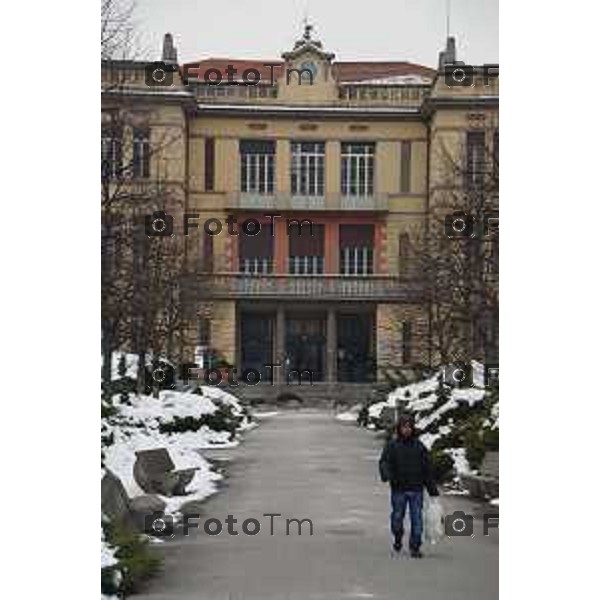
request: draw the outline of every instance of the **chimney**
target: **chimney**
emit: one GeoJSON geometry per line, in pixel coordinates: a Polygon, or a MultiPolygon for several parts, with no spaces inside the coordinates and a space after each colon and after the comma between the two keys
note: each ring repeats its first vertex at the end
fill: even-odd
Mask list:
{"type": "Polygon", "coordinates": [[[177,50],[173,43],[173,37],[171,33],[166,33],[164,37],[163,43],[162,54],[162,62],[168,63],[177,64],[177,50]]]}
{"type": "Polygon", "coordinates": [[[439,53],[439,70],[443,70],[446,64],[452,64],[456,62],[456,43],[454,37],[448,36],[446,43],[446,48],[439,53]]]}

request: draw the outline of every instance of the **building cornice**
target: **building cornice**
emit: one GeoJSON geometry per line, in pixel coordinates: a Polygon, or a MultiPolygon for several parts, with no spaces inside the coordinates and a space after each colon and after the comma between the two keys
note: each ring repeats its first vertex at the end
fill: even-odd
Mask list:
{"type": "Polygon", "coordinates": [[[442,109],[456,110],[475,109],[497,109],[499,106],[499,95],[493,95],[488,96],[484,95],[474,95],[472,96],[431,96],[426,98],[423,103],[422,108],[423,116],[428,117],[437,110],[442,109]]]}
{"type": "Polygon", "coordinates": [[[108,85],[101,90],[102,97],[119,98],[142,98],[150,100],[184,103],[191,103],[195,100],[193,95],[188,89],[175,89],[167,87],[134,87],[112,86],[108,85]]]}
{"type": "Polygon", "coordinates": [[[227,104],[197,103],[196,110],[199,114],[207,116],[257,116],[273,118],[320,118],[345,119],[349,118],[382,119],[386,120],[393,119],[421,119],[421,107],[366,107],[290,105],[227,104]]]}

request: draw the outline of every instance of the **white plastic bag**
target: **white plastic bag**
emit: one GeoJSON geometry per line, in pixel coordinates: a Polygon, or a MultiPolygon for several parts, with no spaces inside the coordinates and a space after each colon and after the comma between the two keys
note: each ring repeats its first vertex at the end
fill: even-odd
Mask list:
{"type": "Polygon", "coordinates": [[[444,526],[443,522],[444,514],[442,505],[439,497],[431,497],[425,490],[423,502],[423,541],[433,545],[440,542],[444,536],[444,526]]]}

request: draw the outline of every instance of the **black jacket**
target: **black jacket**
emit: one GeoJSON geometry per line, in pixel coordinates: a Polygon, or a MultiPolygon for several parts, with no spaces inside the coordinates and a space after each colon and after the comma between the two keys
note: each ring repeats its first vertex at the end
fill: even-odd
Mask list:
{"type": "Polygon", "coordinates": [[[438,496],[438,491],[434,480],[428,452],[423,443],[413,437],[405,439],[396,437],[387,442],[382,452],[379,462],[380,477],[383,482],[389,482],[393,490],[420,490],[425,486],[430,496],[438,496]]]}

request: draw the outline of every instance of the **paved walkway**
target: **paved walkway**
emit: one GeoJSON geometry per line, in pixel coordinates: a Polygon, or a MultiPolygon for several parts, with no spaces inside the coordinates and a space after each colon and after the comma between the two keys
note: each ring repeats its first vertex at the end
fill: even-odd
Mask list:
{"type": "MultiPolygon", "coordinates": [[[[435,547],[424,547],[425,559],[390,558],[388,527],[388,487],[378,481],[377,462],[381,441],[372,432],[335,420],[329,413],[289,411],[265,419],[259,428],[249,433],[238,449],[217,452],[232,460],[226,464],[227,480],[223,490],[200,505],[200,527],[212,516],[223,522],[223,534],[208,537],[203,530],[193,530],[189,537],[178,536],[158,546],[165,559],[164,573],[151,582],[147,592],[135,597],[141,600],[341,600],[361,599],[444,600],[490,600],[498,598],[498,533],[495,529],[489,537],[483,537],[481,518],[475,518],[475,537],[446,539],[435,547]],[[256,518],[261,524],[260,532],[255,536],[243,535],[241,525],[248,518],[256,518]],[[314,530],[310,537],[308,523],[303,524],[301,537],[293,523],[287,536],[285,519],[312,519],[314,530]],[[229,513],[237,519],[238,536],[228,536],[225,520],[229,513]],[[263,513],[281,513],[282,517],[273,519],[274,535],[270,535],[271,520],[263,513]]],[[[474,512],[482,510],[462,497],[443,497],[447,513],[457,509],[474,512]]]]}

